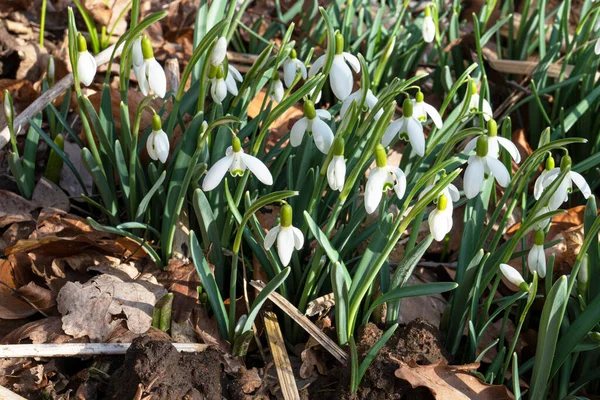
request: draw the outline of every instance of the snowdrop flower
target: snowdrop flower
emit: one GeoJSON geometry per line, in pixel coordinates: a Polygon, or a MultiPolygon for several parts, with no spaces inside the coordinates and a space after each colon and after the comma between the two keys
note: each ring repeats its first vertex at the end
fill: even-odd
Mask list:
{"type": "Polygon", "coordinates": [[[4,91],[3,102],[3,106],[4,114],[8,123],[12,124],[14,118],[13,105],[12,99],[9,91],[7,89],[5,90],[4,91]]]}
{"type": "Polygon", "coordinates": [[[163,98],[166,93],[166,76],[162,67],[154,57],[152,46],[150,40],[146,37],[141,38],[141,47],[143,58],[143,62],[137,66],[135,64],[137,56],[132,56],[132,62],[135,74],[138,80],[140,90],[144,96],[147,96],[151,90],[158,97],[163,98]]]}
{"type": "Polygon", "coordinates": [[[148,137],[146,144],[147,152],[151,159],[158,160],[162,163],[165,163],[168,157],[170,145],[168,136],[162,129],[162,123],[159,115],[155,113],[152,119],[152,131],[148,137]]]}
{"type": "MultiPolygon", "coordinates": [[[[335,96],[340,100],[345,100],[351,93],[354,81],[350,67],[358,74],[360,71],[360,63],[357,57],[347,52],[343,52],[344,44],[344,40],[342,34],[337,32],[335,36],[335,54],[329,74],[330,86],[335,96]]],[[[308,76],[312,77],[318,73],[323,67],[327,57],[326,53],[316,60],[309,70],[308,76]]]]}
{"type": "Polygon", "coordinates": [[[572,159],[567,153],[562,158],[560,168],[554,168],[548,172],[540,184],[543,189],[536,191],[534,189],[534,196],[536,200],[540,198],[543,192],[559,175],[563,171],[568,171],[565,177],[549,200],[548,207],[551,211],[558,209],[562,204],[564,202],[568,200],[568,195],[572,190],[573,182],[579,188],[583,196],[587,199],[591,194],[591,190],[584,177],[580,174],[571,170],[572,159]]]}
{"type": "Polygon", "coordinates": [[[322,153],[327,154],[333,142],[334,136],[330,127],[322,120],[327,120],[331,119],[331,114],[325,110],[315,110],[314,102],[307,100],[304,104],[304,117],[298,120],[292,127],[290,135],[290,142],[293,147],[299,146],[302,142],[305,132],[307,132],[312,135],[316,146],[322,153]]]}
{"type": "Polygon", "coordinates": [[[292,225],[292,219],[293,211],[291,206],[286,204],[281,208],[280,217],[280,224],[274,227],[265,235],[264,248],[268,251],[277,240],[277,253],[283,266],[289,266],[294,248],[297,250],[301,250],[304,243],[304,237],[301,231],[292,225]]]}
{"type": "Polygon", "coordinates": [[[433,236],[436,241],[442,241],[450,231],[453,225],[452,212],[452,204],[446,194],[442,193],[438,198],[436,208],[429,214],[428,223],[433,236]]]}
{"type": "Polygon", "coordinates": [[[522,291],[529,291],[529,286],[524,280],[520,273],[514,268],[507,264],[500,264],[500,269],[502,273],[507,279],[510,282],[514,285],[519,287],[522,291]]]}
{"type": "MultiPolygon", "coordinates": [[[[497,135],[498,129],[497,122],[493,119],[489,119],[487,123],[488,149],[488,154],[492,157],[498,159],[500,154],[500,146],[507,150],[516,163],[520,163],[521,157],[516,145],[510,140],[506,138],[497,135]]],[[[475,150],[478,138],[474,138],[466,145],[464,150],[467,154],[474,150],[475,150]]]]}
{"type": "Polygon", "coordinates": [[[139,36],[133,41],[131,49],[131,60],[133,69],[135,74],[137,68],[141,67],[144,61],[142,49],[142,36],[139,36]]]}
{"type": "Polygon", "coordinates": [[[417,119],[423,123],[426,122],[428,114],[432,120],[437,128],[440,129],[443,127],[443,122],[441,117],[439,113],[435,108],[424,101],[424,97],[423,93],[419,90],[416,95],[415,99],[412,100],[413,106],[413,114],[417,119]]]}
{"type": "Polygon", "coordinates": [[[534,196],[537,200],[540,198],[544,189],[543,184],[549,172],[555,168],[555,160],[550,153],[547,159],[546,158],[545,168],[538,177],[535,182],[534,187],[534,196]]]}
{"type": "Polygon", "coordinates": [[[510,175],[503,163],[489,154],[488,145],[489,140],[487,135],[482,135],[477,139],[476,146],[476,154],[469,157],[464,179],[464,189],[466,197],[469,199],[476,197],[480,192],[485,178],[485,174],[491,174],[502,187],[506,187],[510,181],[510,175]]]}
{"type": "Polygon", "coordinates": [[[245,154],[242,148],[240,139],[236,136],[233,136],[231,146],[227,148],[225,157],[216,162],[207,173],[202,186],[202,190],[206,192],[215,189],[221,183],[228,170],[232,176],[242,176],[248,168],[264,185],[273,185],[273,180],[272,175],[264,163],[257,158],[248,154],[245,154]]]}
{"type": "Polygon", "coordinates": [[[397,120],[390,123],[383,136],[381,143],[384,146],[388,146],[397,135],[406,134],[415,153],[422,157],[425,153],[425,139],[421,123],[414,114],[413,109],[413,103],[408,97],[403,103],[403,116],[397,120]]]}
{"type": "Polygon", "coordinates": [[[287,88],[291,87],[293,83],[299,70],[303,79],[306,80],[307,76],[307,72],[306,67],[303,62],[297,59],[297,55],[296,50],[292,49],[289,56],[283,63],[284,82],[287,88]]]}
{"type": "MultiPolygon", "coordinates": [[[[340,117],[343,119],[351,105],[354,101],[359,102],[362,97],[362,89],[359,90],[349,95],[343,102],[340,111],[340,117]]],[[[370,89],[367,92],[364,106],[370,111],[374,108],[378,101],[378,99],[373,93],[370,89]]],[[[377,122],[383,113],[383,109],[380,109],[377,113],[374,118],[377,122]]]]}
{"type": "Polygon", "coordinates": [[[279,77],[277,73],[275,73],[275,75],[272,81],[272,84],[271,89],[269,93],[269,98],[273,101],[279,103],[282,101],[284,94],[284,89],[283,84],[279,77]]]}
{"type": "Polygon", "coordinates": [[[77,69],[79,80],[86,86],[90,86],[94,79],[96,73],[97,65],[96,61],[94,57],[87,49],[87,44],[86,40],[81,33],[79,33],[77,39],[78,52],[77,69]]]}
{"type": "MultiPolygon", "coordinates": [[[[476,83],[472,80],[470,80],[469,87],[471,91],[471,96],[468,107],[467,112],[476,113],[480,111],[483,113],[483,117],[486,121],[490,120],[493,116],[493,112],[489,103],[485,98],[483,99],[482,108],[481,110],[479,109],[480,97],[477,91],[477,87],[476,83]]],[[[465,98],[460,106],[461,110],[464,106],[465,98]]],[[[462,121],[466,121],[469,117],[465,117],[462,121]]]]}
{"type": "Polygon", "coordinates": [[[227,41],[225,37],[221,36],[216,42],[212,50],[210,57],[210,64],[213,66],[221,66],[225,59],[227,51],[227,41]]]}
{"type": "MultiPolygon", "coordinates": [[[[449,207],[452,212],[453,209],[453,203],[458,201],[460,199],[460,195],[459,191],[454,184],[451,183],[443,189],[441,193],[445,195],[447,200],[449,204],[449,207]]],[[[426,193],[433,189],[435,185],[429,185],[424,188],[419,197],[419,199],[425,196],[426,193]]]]}
{"type": "Polygon", "coordinates": [[[368,175],[364,198],[365,208],[368,214],[372,214],[378,207],[384,192],[393,189],[399,200],[403,197],[406,189],[406,178],[404,173],[400,168],[387,165],[387,154],[385,148],[380,144],[378,144],[375,151],[376,167],[372,169],[368,175]]]}
{"type": "Polygon", "coordinates": [[[334,144],[333,157],[328,166],[327,175],[328,183],[332,190],[337,191],[341,191],[344,186],[346,174],[346,162],[344,158],[344,146],[345,142],[343,138],[339,137],[335,139],[334,144]]]}
{"type": "Polygon", "coordinates": [[[423,40],[427,43],[432,43],[435,38],[436,32],[436,28],[435,23],[431,14],[431,5],[428,5],[425,9],[425,15],[422,27],[422,32],[423,40]]]}
{"type": "Polygon", "coordinates": [[[213,100],[216,104],[222,104],[222,102],[225,98],[228,90],[226,82],[223,76],[223,70],[219,67],[210,67],[215,69],[209,73],[209,78],[211,81],[211,96],[213,100]],[[214,70],[214,74],[212,77],[211,75],[214,70]]]}
{"type": "Polygon", "coordinates": [[[535,232],[534,243],[528,254],[527,260],[529,269],[532,274],[537,273],[540,278],[544,278],[546,275],[546,258],[544,248],[544,244],[545,236],[543,230],[538,230],[535,232]]]}

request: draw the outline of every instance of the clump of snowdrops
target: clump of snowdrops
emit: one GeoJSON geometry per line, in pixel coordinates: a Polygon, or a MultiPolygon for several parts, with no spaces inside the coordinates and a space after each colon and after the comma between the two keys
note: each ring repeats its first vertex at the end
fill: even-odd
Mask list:
{"type": "MultiPolygon", "coordinates": [[[[243,353],[253,335],[252,325],[268,295],[276,289],[304,313],[310,301],[332,291],[335,297],[335,325],[340,345],[349,345],[352,355],[352,391],[356,391],[370,361],[397,329],[402,298],[453,291],[442,324],[448,349],[465,361],[479,361],[490,348],[497,347],[497,355],[480,378],[490,383],[508,383],[520,398],[518,378],[531,369],[530,398],[543,398],[557,372],[574,366],[576,356],[598,322],[598,297],[588,298],[589,252],[597,259],[599,221],[595,215],[595,200],[584,177],[573,170],[568,148],[586,141],[573,137],[551,140],[551,128],[541,133],[538,148],[524,160],[511,139],[512,123],[508,117],[495,121],[485,71],[477,64],[443,72],[444,100],[439,108],[426,102],[424,85],[429,76],[402,69],[415,63],[414,51],[442,43],[437,2],[426,6],[418,20],[408,22],[401,6],[393,14],[394,22],[388,36],[375,37],[364,56],[351,28],[352,17],[337,16],[332,7],[321,9],[322,48],[310,48],[291,40],[295,28],[292,22],[277,45],[267,41],[244,76],[228,59],[227,51],[237,34],[237,23],[247,4],[217,2],[199,8],[194,37],[194,51],[183,71],[179,87],[168,91],[165,73],[144,30],[167,14],[158,12],[139,22],[139,1],[133,1],[131,27],[117,42],[120,58],[120,132],[114,123],[108,69],[98,112],[81,89],[94,81],[97,66],[84,37],[76,30],[73,13],[69,11],[69,52],[75,78],[74,89],[87,142],[80,142],[82,163],[95,181],[92,194],[82,185],[82,197],[98,215],[87,220],[97,229],[128,237],[139,243],[157,265],[164,266],[173,254],[176,229],[181,220],[190,227],[189,250],[222,336],[232,343],[234,353],[243,353]],[[576,189],[588,200],[585,241],[571,276],[552,279],[553,258],[545,259],[546,234],[551,220],[576,189]],[[433,241],[447,243],[449,234],[462,235],[455,283],[405,284],[433,241]],[[519,365],[515,351],[518,336],[529,317],[534,300],[543,297],[536,360],[519,365]],[[354,331],[385,304],[386,332],[359,367],[354,331]],[[238,298],[255,267],[270,281],[238,321],[235,308],[226,308],[223,300],[238,298]],[[507,319],[515,307],[518,317],[514,340],[505,344],[503,336],[478,355],[477,346],[487,328],[502,314],[507,319]],[[300,108],[303,114],[283,136],[274,136],[269,127],[292,108],[300,108]],[[143,99],[129,120],[130,69],[135,74],[143,99]],[[515,207],[522,207],[521,226],[508,241],[501,238],[515,207]],[[510,297],[494,298],[503,276],[519,290],[510,297]],[[561,321],[574,297],[580,301],[576,316],[561,328],[561,321]],[[256,117],[248,117],[248,107],[261,90],[266,94],[256,117]],[[458,206],[463,206],[464,232],[452,230],[458,206]],[[390,255],[406,235],[401,261],[391,263],[390,255]],[[534,238],[533,248],[516,251],[528,234],[534,238]],[[509,265],[516,256],[525,259],[522,272],[509,265]],[[143,112],[152,114],[150,126],[141,126],[143,112]],[[545,278],[546,294],[538,294],[538,281],[545,278]],[[389,158],[393,151],[402,153],[399,165],[389,158]],[[260,216],[271,215],[274,222],[263,226],[260,216]],[[395,50],[411,45],[410,50],[399,57],[395,50]],[[425,222],[430,233],[423,237],[418,233],[425,222]],[[163,100],[160,110],[150,107],[157,98],[163,100]],[[176,127],[183,133],[179,142],[173,142],[176,127]],[[147,163],[142,162],[143,151],[150,157],[147,163]],[[510,367],[513,378],[505,380],[510,367]]],[[[32,121],[32,127],[82,182],[63,150],[32,121]]],[[[285,335],[291,341],[302,340],[302,331],[283,315],[285,335]]],[[[485,8],[475,33],[478,49],[499,27],[482,37],[480,33],[489,18],[485,8]]],[[[13,117],[9,101],[4,102],[6,115],[13,117]]]]}

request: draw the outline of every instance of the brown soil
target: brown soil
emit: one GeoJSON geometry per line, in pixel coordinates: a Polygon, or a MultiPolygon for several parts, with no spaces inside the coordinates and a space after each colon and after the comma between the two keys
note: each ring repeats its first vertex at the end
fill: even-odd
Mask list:
{"type": "MultiPolygon", "coordinates": [[[[365,374],[356,396],[348,392],[350,381],[350,367],[337,367],[330,371],[327,376],[323,376],[307,388],[304,398],[308,399],[317,398],[321,400],[354,399],[365,399],[369,400],[382,399],[430,399],[434,398],[426,388],[418,388],[414,389],[406,382],[395,377],[394,373],[398,366],[394,359],[400,360],[407,363],[413,361],[419,364],[426,365],[440,361],[451,362],[451,356],[443,347],[439,330],[427,322],[421,319],[416,319],[408,324],[400,327],[375,359],[365,374]]],[[[384,332],[374,324],[370,323],[359,329],[357,337],[357,350],[361,360],[378,340],[384,332]]]]}

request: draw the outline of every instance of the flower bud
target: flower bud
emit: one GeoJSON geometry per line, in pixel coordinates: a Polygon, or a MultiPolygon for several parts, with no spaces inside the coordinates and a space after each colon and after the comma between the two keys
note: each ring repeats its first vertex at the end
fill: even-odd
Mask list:
{"type": "Polygon", "coordinates": [[[12,100],[12,99],[8,90],[5,90],[4,93],[3,105],[4,109],[4,113],[8,123],[11,124],[13,123],[14,115],[12,100]]]}
{"type": "Polygon", "coordinates": [[[210,59],[210,63],[213,67],[222,64],[226,56],[227,48],[227,41],[225,37],[221,36],[217,41],[211,53],[210,59]]]}
{"type": "Polygon", "coordinates": [[[514,285],[519,287],[522,291],[529,291],[529,286],[524,280],[520,273],[514,268],[507,264],[500,264],[500,268],[501,272],[506,278],[510,282],[514,285]]]}
{"type": "Polygon", "coordinates": [[[343,53],[344,47],[344,39],[342,34],[338,31],[335,35],[335,53],[336,55],[340,55],[343,53]]]}

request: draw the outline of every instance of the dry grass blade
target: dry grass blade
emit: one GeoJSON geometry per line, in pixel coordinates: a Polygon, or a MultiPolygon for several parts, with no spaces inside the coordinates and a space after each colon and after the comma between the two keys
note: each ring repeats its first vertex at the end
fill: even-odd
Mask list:
{"type": "Polygon", "coordinates": [[[27,400],[23,397],[18,395],[6,388],[2,386],[0,386],[0,399],[7,400],[27,400]]]}
{"type": "Polygon", "coordinates": [[[296,399],[300,399],[300,397],[290,361],[286,350],[284,341],[276,315],[271,312],[265,312],[264,321],[266,333],[276,369],[284,399],[289,400],[296,399]]]}
{"type": "MultiPolygon", "coordinates": [[[[325,349],[330,353],[339,361],[344,364],[346,364],[349,358],[348,354],[341,349],[335,342],[324,333],[311,321],[286,299],[278,293],[274,292],[269,295],[269,299],[280,308],[305,330],[309,334],[325,349]]],[[[260,291],[264,289],[265,285],[263,282],[257,281],[251,281],[250,284],[256,289],[260,291]]]]}
{"type": "MultiPolygon", "coordinates": [[[[6,345],[0,345],[0,358],[45,357],[63,357],[82,356],[105,355],[124,355],[132,343],[62,343],[60,344],[28,344],[6,345]]],[[[207,349],[209,345],[193,343],[172,343],[177,351],[189,353],[201,352],[207,349]]]]}

